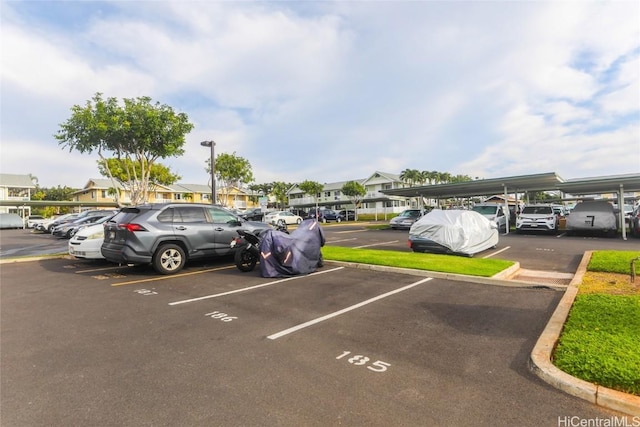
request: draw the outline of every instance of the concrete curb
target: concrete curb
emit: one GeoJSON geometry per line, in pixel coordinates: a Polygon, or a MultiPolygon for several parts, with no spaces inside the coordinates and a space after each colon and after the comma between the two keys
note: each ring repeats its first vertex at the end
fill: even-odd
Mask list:
{"type": "Polygon", "coordinates": [[[325,260],[333,264],[351,268],[377,271],[397,273],[423,277],[429,277],[456,281],[467,282],[489,285],[509,287],[518,287],[529,288],[534,287],[538,288],[542,287],[551,289],[564,291],[567,286],[549,284],[541,285],[540,283],[534,282],[515,280],[508,280],[507,277],[513,277],[520,268],[520,264],[517,262],[511,267],[502,271],[491,277],[472,276],[450,273],[446,273],[406,268],[391,267],[379,265],[365,264],[331,260],[325,260]]]}
{"type": "Polygon", "coordinates": [[[566,290],[564,295],[534,347],[530,356],[529,365],[530,370],[544,381],[553,386],[569,394],[583,399],[600,406],[634,416],[640,415],[640,397],[600,386],[574,377],[557,368],[551,361],[552,355],[578,291],[579,286],[585,273],[593,251],[587,251],[584,255],[574,277],[566,290]]]}
{"type": "Polygon", "coordinates": [[[0,264],[6,264],[24,262],[39,261],[43,260],[63,258],[69,256],[68,253],[59,253],[55,254],[51,254],[40,256],[31,256],[25,257],[0,259],[0,264]]]}

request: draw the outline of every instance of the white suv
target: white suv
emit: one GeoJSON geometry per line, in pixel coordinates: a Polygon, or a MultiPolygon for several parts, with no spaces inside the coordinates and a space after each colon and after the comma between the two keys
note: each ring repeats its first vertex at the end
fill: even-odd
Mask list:
{"type": "Polygon", "coordinates": [[[473,207],[472,210],[479,213],[488,219],[495,224],[499,232],[506,232],[507,224],[507,219],[504,213],[503,206],[499,204],[488,203],[486,204],[478,204],[473,207]]]}
{"type": "Polygon", "coordinates": [[[525,206],[516,219],[516,232],[520,233],[526,230],[531,231],[543,231],[553,233],[557,233],[559,224],[559,218],[551,205],[531,205],[529,206],[525,206]]]}

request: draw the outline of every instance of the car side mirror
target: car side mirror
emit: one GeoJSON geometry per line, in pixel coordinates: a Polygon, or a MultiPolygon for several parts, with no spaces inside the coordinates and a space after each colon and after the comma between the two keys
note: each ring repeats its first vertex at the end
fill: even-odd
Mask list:
{"type": "Polygon", "coordinates": [[[239,220],[234,220],[236,219],[226,222],[231,226],[233,226],[238,227],[242,225],[242,222],[239,220]]]}

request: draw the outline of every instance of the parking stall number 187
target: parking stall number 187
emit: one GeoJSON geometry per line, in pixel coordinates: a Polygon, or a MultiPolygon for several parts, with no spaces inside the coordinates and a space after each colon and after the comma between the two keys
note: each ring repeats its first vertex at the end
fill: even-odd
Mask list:
{"type": "MultiPolygon", "coordinates": [[[[374,362],[370,363],[370,358],[362,355],[354,355],[346,360],[353,365],[359,366],[366,365],[367,369],[376,372],[385,372],[391,364],[379,360],[374,362]]],[[[352,353],[349,351],[345,351],[340,355],[335,358],[337,359],[341,359],[352,353]]]]}

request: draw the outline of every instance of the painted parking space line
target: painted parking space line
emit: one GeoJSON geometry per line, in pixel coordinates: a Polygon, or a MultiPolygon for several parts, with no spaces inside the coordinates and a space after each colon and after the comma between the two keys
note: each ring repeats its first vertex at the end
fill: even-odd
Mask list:
{"type": "Polygon", "coordinates": [[[90,273],[94,272],[107,271],[128,268],[127,266],[123,265],[121,266],[117,265],[115,266],[103,267],[90,269],[82,270],[78,270],[73,273],[77,274],[90,273]]]}
{"type": "Polygon", "coordinates": [[[387,297],[404,291],[431,280],[434,278],[425,278],[423,279],[398,289],[377,296],[346,308],[295,326],[268,336],[269,339],[274,340],[297,331],[348,312],[382,299],[387,297]]]}
{"type": "Polygon", "coordinates": [[[400,241],[398,240],[393,240],[395,241],[381,242],[365,245],[354,247],[354,249],[364,248],[368,247],[385,245],[390,244],[397,243],[400,241]]]}
{"type": "Polygon", "coordinates": [[[333,233],[338,234],[355,233],[359,233],[364,231],[368,231],[365,229],[361,229],[357,230],[352,230],[336,231],[333,233]]]}
{"type": "Polygon", "coordinates": [[[330,244],[342,242],[351,241],[357,240],[357,238],[346,238],[348,239],[343,239],[328,241],[326,241],[326,244],[330,244]]]}
{"type": "Polygon", "coordinates": [[[218,271],[228,269],[235,268],[235,265],[228,265],[230,266],[219,267],[208,269],[170,275],[166,275],[143,279],[134,280],[130,281],[111,284],[112,287],[129,285],[134,284],[171,279],[210,272],[214,271],[218,271]]]}
{"type": "Polygon", "coordinates": [[[483,257],[484,258],[489,258],[500,253],[505,251],[511,248],[508,246],[504,248],[495,252],[489,254],[483,257]]]}
{"type": "Polygon", "coordinates": [[[345,267],[338,267],[331,269],[327,270],[319,271],[306,275],[294,276],[257,285],[226,292],[188,299],[169,303],[168,305],[172,306],[182,304],[200,301],[203,300],[220,297],[233,294],[252,290],[285,282],[300,279],[331,272],[337,271],[342,269],[345,267]]]}

